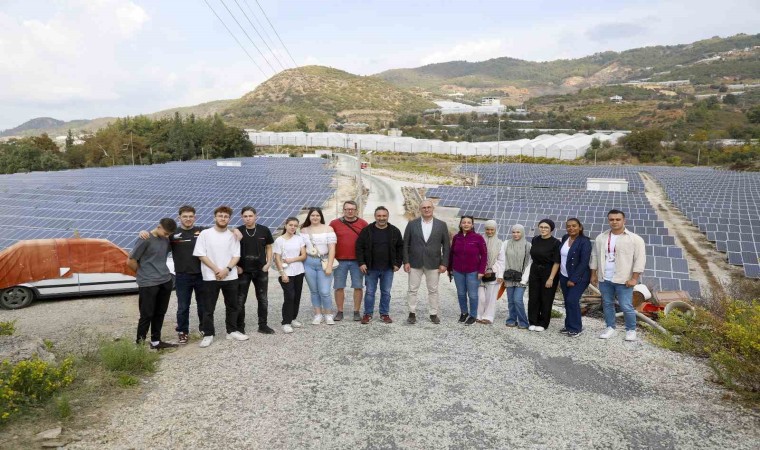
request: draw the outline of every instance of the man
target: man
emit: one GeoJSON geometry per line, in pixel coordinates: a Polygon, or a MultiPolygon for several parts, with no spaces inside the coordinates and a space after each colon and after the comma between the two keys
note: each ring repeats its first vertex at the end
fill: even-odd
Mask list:
{"type": "Polygon", "coordinates": [[[388,223],[389,211],[383,206],[378,206],[374,212],[375,221],[362,230],[356,242],[356,260],[362,273],[366,278],[366,287],[364,315],[361,320],[361,324],[368,324],[371,320],[374,311],[375,293],[379,282],[381,291],[379,311],[382,321],[387,324],[393,323],[389,314],[390,304],[390,295],[394,274],[403,264],[403,238],[398,228],[388,223]]]}
{"type": "Polygon", "coordinates": [[[274,330],[267,325],[268,311],[268,272],[271,265],[273,256],[272,245],[274,241],[271,233],[268,227],[256,224],[257,216],[257,210],[250,206],[244,206],[241,211],[241,216],[244,224],[238,227],[243,236],[240,242],[240,253],[241,257],[237,264],[239,309],[237,323],[238,332],[245,333],[245,306],[251,281],[253,282],[258,310],[258,332],[265,334],[274,334],[274,330]]]}
{"type": "Polygon", "coordinates": [[[410,325],[416,323],[417,294],[423,275],[425,278],[428,294],[430,320],[435,324],[441,323],[438,314],[439,310],[438,285],[440,274],[446,272],[450,249],[450,236],[446,223],[434,217],[434,206],[430,200],[424,200],[420,205],[420,217],[409,222],[404,232],[403,253],[404,269],[409,275],[408,303],[409,313],[407,321],[410,325]]]}
{"type": "Polygon", "coordinates": [[[351,288],[353,289],[354,321],[359,321],[362,296],[363,275],[356,260],[356,243],[360,233],[368,224],[365,220],[357,216],[358,210],[356,202],[350,200],[343,203],[343,217],[334,219],[329,224],[333,229],[337,237],[335,258],[340,262],[333,272],[333,279],[337,311],[334,320],[338,321],[343,320],[344,314],[345,288],[349,272],[351,276],[351,288]]]}
{"type": "Polygon", "coordinates": [[[646,266],[645,243],[641,237],[625,229],[625,215],[621,210],[614,209],[609,211],[607,216],[610,230],[603,232],[596,238],[590,263],[591,275],[591,283],[599,287],[602,297],[605,320],[607,328],[598,338],[603,339],[610,339],[616,334],[615,301],[616,298],[624,314],[626,332],[625,341],[633,341],[637,340],[636,331],[636,313],[632,303],[633,287],[638,284],[639,278],[646,266]]]}
{"type": "Polygon", "coordinates": [[[168,218],[164,218],[159,221],[159,225],[151,231],[148,239],[137,239],[133,249],[128,258],[127,265],[136,272],[136,280],[139,290],[138,300],[140,317],[138,322],[136,343],[141,345],[146,339],[149,328],[151,332],[150,348],[158,350],[177,347],[177,344],[172,344],[161,341],[161,332],[165,314],[167,310],[173,286],[173,281],[171,273],[166,263],[170,246],[167,238],[175,231],[177,226],[175,220],[168,218]]]}
{"type": "MultiPolygon", "coordinates": [[[[202,286],[203,282],[200,259],[193,254],[198,235],[208,227],[196,226],[196,209],[190,205],[184,205],[179,208],[178,214],[180,222],[180,226],[169,238],[175,273],[175,287],[178,306],[177,311],[177,325],[175,329],[178,336],[178,342],[183,345],[188,343],[190,306],[193,292],[195,292],[196,306],[199,328],[202,322],[203,315],[202,286]]],[[[141,239],[148,239],[150,235],[148,231],[141,231],[139,235],[141,239]]],[[[242,234],[237,230],[232,230],[238,240],[242,239],[242,234]]]]}
{"type": "Polygon", "coordinates": [[[226,311],[225,321],[228,340],[236,340],[240,341],[249,340],[248,336],[238,330],[238,285],[236,265],[240,257],[240,246],[233,234],[227,227],[233,210],[227,206],[220,206],[214,210],[215,227],[201,231],[192,255],[199,257],[202,264],[204,314],[201,329],[204,336],[199,346],[205,348],[212,344],[215,333],[214,322],[214,313],[220,290],[223,294],[226,311]]]}

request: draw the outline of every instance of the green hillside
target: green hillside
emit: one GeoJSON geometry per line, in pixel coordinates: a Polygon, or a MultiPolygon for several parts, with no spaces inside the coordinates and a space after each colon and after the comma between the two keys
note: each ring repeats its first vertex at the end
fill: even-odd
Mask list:
{"type": "Polygon", "coordinates": [[[418,113],[436,105],[414,94],[398,88],[379,78],[359,76],[340,70],[321,66],[308,66],[281,72],[238,100],[223,113],[225,122],[242,127],[267,127],[271,129],[293,129],[299,116],[312,128],[319,122],[328,125],[338,119],[353,122],[358,121],[374,125],[378,121],[391,121],[401,114],[413,112],[418,113]]]}
{"type": "Polygon", "coordinates": [[[760,52],[752,47],[760,46],[760,34],[752,35],[741,34],[727,38],[717,37],[682,45],[645,47],[618,52],[604,52],[577,59],[534,62],[505,57],[479,62],[455,61],[428,65],[416,68],[390,70],[375,75],[402,88],[427,90],[439,94],[456,91],[477,95],[501,93],[520,101],[541,95],[570,93],[582,88],[597,86],[640,78],[651,78],[655,80],[690,79],[700,83],[713,82],[723,77],[746,79],[760,78],[760,52]],[[701,61],[714,56],[721,56],[717,61],[701,61]]]}

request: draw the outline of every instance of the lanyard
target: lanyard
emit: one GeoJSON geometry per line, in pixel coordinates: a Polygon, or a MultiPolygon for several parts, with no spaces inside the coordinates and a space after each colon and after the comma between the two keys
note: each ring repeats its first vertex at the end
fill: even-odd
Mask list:
{"type": "Polygon", "coordinates": [[[612,248],[612,250],[610,246],[611,242],[611,238],[612,234],[611,232],[608,236],[607,249],[607,253],[610,254],[614,252],[615,248],[615,247],[612,248]]]}

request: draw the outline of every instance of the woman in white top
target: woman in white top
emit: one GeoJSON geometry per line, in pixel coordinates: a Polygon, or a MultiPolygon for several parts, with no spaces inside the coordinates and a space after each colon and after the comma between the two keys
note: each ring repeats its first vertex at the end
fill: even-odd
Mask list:
{"type": "Polygon", "coordinates": [[[274,259],[279,275],[279,282],[283,290],[284,299],[282,309],[282,328],[285,333],[293,333],[293,327],[302,327],[301,323],[295,320],[299,311],[304,275],[304,267],[303,262],[306,258],[306,252],[305,243],[300,235],[295,234],[298,227],[298,218],[290,217],[285,221],[284,233],[275,240],[273,247],[274,259]]]}
{"type": "Polygon", "coordinates": [[[301,233],[306,245],[307,257],[304,264],[305,270],[305,277],[311,293],[311,299],[315,315],[312,324],[318,325],[323,321],[329,325],[335,325],[332,313],[332,295],[331,291],[332,279],[332,269],[334,260],[337,238],[333,228],[325,224],[324,216],[320,208],[313,207],[308,210],[307,218],[301,227],[301,233]],[[322,266],[322,260],[326,261],[326,270],[322,266]]]}
{"type": "Polygon", "coordinates": [[[477,322],[484,324],[492,324],[494,320],[495,316],[496,303],[498,291],[502,281],[503,263],[499,263],[499,257],[501,250],[502,242],[497,235],[497,222],[494,220],[489,220],[484,223],[486,245],[487,249],[487,262],[485,274],[481,281],[479,288],[479,297],[477,322]]]}

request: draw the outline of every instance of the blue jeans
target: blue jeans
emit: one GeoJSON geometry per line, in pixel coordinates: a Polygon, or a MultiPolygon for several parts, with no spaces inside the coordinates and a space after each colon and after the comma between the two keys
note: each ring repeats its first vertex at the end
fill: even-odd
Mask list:
{"type": "Polygon", "coordinates": [[[375,297],[378,281],[380,285],[380,304],[379,309],[380,315],[389,315],[391,293],[390,295],[394,274],[393,270],[389,268],[384,270],[376,270],[372,269],[368,270],[365,277],[366,289],[364,301],[365,305],[364,314],[371,316],[374,311],[375,297]]]}
{"type": "Polygon", "coordinates": [[[616,298],[624,314],[626,332],[636,330],[636,313],[632,303],[632,298],[633,288],[622,284],[613,283],[609,281],[601,281],[598,286],[602,296],[605,321],[607,327],[615,328],[616,320],[614,307],[616,298]]]}
{"type": "Polygon", "coordinates": [[[332,308],[332,295],[331,291],[332,275],[327,276],[323,270],[321,265],[321,261],[318,257],[308,256],[304,264],[305,276],[311,295],[311,300],[313,308],[320,308],[322,314],[328,313],[332,308]]]}
{"type": "Polygon", "coordinates": [[[337,290],[345,288],[347,283],[348,275],[350,272],[351,282],[351,289],[362,289],[363,285],[363,275],[359,268],[358,262],[355,260],[339,260],[339,264],[333,273],[333,289],[337,290]]]}
{"type": "Polygon", "coordinates": [[[453,277],[455,282],[460,309],[461,314],[469,314],[472,318],[477,318],[478,298],[478,288],[480,283],[477,272],[461,273],[454,270],[453,277]],[[468,308],[468,297],[469,299],[469,311],[468,308]]]}
{"type": "Polygon", "coordinates": [[[589,283],[588,282],[578,283],[571,287],[567,286],[569,279],[560,274],[559,283],[563,295],[566,313],[565,318],[565,328],[570,332],[578,333],[582,331],[582,318],[580,304],[580,300],[589,283]]]}
{"type": "Polygon", "coordinates": [[[525,309],[524,299],[524,295],[526,288],[525,286],[512,286],[506,288],[506,293],[507,297],[509,314],[506,323],[511,325],[516,324],[521,327],[528,327],[529,323],[525,309]]]}
{"type": "Polygon", "coordinates": [[[196,301],[196,307],[199,320],[199,324],[202,322],[204,313],[204,303],[200,300],[202,297],[202,282],[203,284],[202,274],[176,273],[175,282],[176,295],[178,304],[177,313],[177,324],[175,331],[179,333],[189,333],[189,313],[192,295],[194,290],[196,301]]]}

